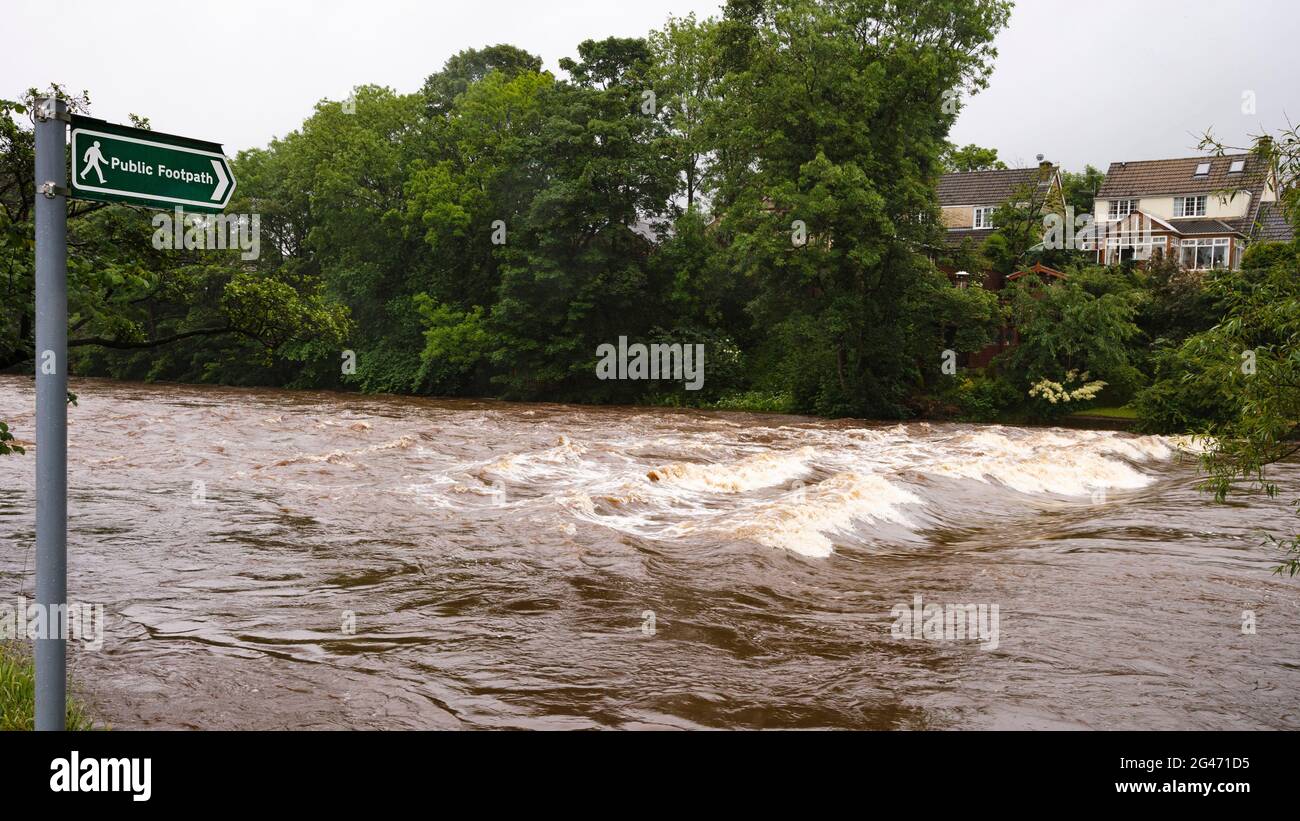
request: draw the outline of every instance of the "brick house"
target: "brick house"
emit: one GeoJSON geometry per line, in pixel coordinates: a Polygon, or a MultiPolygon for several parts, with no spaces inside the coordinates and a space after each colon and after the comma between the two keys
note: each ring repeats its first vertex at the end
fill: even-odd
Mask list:
{"type": "Polygon", "coordinates": [[[1246,244],[1256,241],[1291,241],[1292,230],[1278,209],[1275,174],[1254,154],[1112,163],[1095,200],[1096,237],[1082,247],[1095,252],[1097,263],[1108,264],[1172,255],[1188,270],[1238,267],[1246,244]]]}
{"type": "Polygon", "coordinates": [[[951,173],[940,176],[938,184],[938,196],[945,233],[944,243],[950,250],[958,247],[969,238],[976,244],[982,243],[994,228],[993,220],[996,210],[1009,202],[1023,202],[1027,193],[1031,201],[1041,201],[1046,210],[1065,210],[1059,167],[1042,159],[1040,154],[1038,167],[951,173]]]}

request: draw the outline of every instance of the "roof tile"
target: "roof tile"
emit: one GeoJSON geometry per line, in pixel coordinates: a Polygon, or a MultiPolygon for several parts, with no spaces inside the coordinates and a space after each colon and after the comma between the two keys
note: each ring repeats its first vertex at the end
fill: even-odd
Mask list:
{"type": "MultiPolygon", "coordinates": [[[[1038,166],[1030,168],[951,173],[940,176],[938,187],[939,204],[945,207],[969,205],[998,206],[1009,200],[1016,191],[1026,185],[1037,183],[1040,188],[1051,186],[1052,175],[1042,179],[1038,166]]],[[[1052,171],[1057,171],[1054,165],[1052,171]]]]}
{"type": "Polygon", "coordinates": [[[1266,167],[1262,159],[1252,154],[1236,154],[1217,157],[1206,156],[1146,161],[1112,163],[1096,197],[1105,200],[1117,198],[1175,194],[1194,195],[1229,190],[1247,190],[1256,194],[1262,189],[1266,176],[1266,167]],[[1195,169],[1202,163],[1210,163],[1209,174],[1201,177],[1194,176],[1195,169]],[[1230,173],[1229,168],[1234,160],[1244,160],[1243,172],[1230,173]]]}

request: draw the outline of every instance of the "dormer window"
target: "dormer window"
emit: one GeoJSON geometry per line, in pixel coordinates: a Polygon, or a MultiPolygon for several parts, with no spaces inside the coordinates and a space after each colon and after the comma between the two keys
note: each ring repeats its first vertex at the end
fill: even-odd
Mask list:
{"type": "Polygon", "coordinates": [[[1210,162],[1204,162],[1197,164],[1193,177],[1208,177],[1210,170],[1210,162]]]}
{"type": "Polygon", "coordinates": [[[1245,160],[1240,159],[1232,161],[1229,169],[1229,173],[1242,173],[1244,170],[1245,160]]]}
{"type": "Polygon", "coordinates": [[[995,208],[991,206],[976,206],[973,210],[973,229],[993,229],[992,219],[995,208]]]}

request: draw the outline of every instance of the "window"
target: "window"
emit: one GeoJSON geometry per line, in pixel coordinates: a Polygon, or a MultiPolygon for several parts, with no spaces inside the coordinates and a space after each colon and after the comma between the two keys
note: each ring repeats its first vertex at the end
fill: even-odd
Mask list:
{"type": "Polygon", "coordinates": [[[1138,200],[1131,199],[1125,200],[1115,200],[1110,203],[1108,215],[1110,220],[1117,220],[1127,216],[1137,210],[1138,200]]]}
{"type": "Polygon", "coordinates": [[[1164,256],[1166,248],[1166,239],[1162,237],[1141,236],[1136,240],[1134,257],[1138,260],[1155,260],[1164,256]]]}
{"type": "Polygon", "coordinates": [[[993,229],[992,219],[995,208],[990,206],[978,206],[974,208],[974,215],[973,228],[978,229],[993,229]]]}
{"type": "Polygon", "coordinates": [[[1180,265],[1184,268],[1194,270],[1202,270],[1228,268],[1229,251],[1231,240],[1227,238],[1202,238],[1200,239],[1185,239],[1181,241],[1180,252],[1180,265]]]}
{"type": "Polygon", "coordinates": [[[1148,233],[1141,233],[1125,231],[1116,233],[1108,232],[1104,243],[1103,264],[1111,265],[1132,261],[1145,261],[1153,258],[1157,255],[1164,256],[1167,240],[1163,237],[1153,237],[1148,233]]]}
{"type": "Polygon", "coordinates": [[[1205,162],[1197,165],[1196,169],[1193,176],[1196,177],[1201,177],[1208,176],[1210,169],[1210,162],[1205,162]]]}
{"type": "Polygon", "coordinates": [[[1174,197],[1174,217],[1183,217],[1204,216],[1206,212],[1206,207],[1207,195],[1199,195],[1201,196],[1174,197]]]}
{"type": "Polygon", "coordinates": [[[1229,169],[1229,173],[1242,173],[1244,170],[1245,160],[1233,160],[1229,169]]]}

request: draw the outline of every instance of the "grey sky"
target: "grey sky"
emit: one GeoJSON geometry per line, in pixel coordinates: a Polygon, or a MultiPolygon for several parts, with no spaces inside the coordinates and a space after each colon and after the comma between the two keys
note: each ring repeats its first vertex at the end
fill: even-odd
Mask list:
{"type": "MultiPolygon", "coordinates": [[[[57,80],[75,90],[90,89],[95,117],[124,122],[131,111],[150,117],[155,129],[223,142],[228,153],[260,145],[297,127],[320,98],[344,99],[353,85],[373,82],[410,92],[457,50],[503,41],[542,55],[551,70],[586,37],[642,35],[671,15],[718,13],[721,3],[702,0],[482,0],[478,2],[293,2],[230,0],[184,12],[185,7],[139,2],[6,1],[6,29],[0,54],[0,96],[13,97],[25,88],[57,80]]],[[[989,89],[969,101],[953,133],[954,141],[995,147],[1010,165],[1028,164],[1041,152],[1072,170],[1091,164],[1193,154],[1197,133],[1212,125],[1225,139],[1239,141],[1249,132],[1281,126],[1284,112],[1300,122],[1300,4],[1293,0],[1021,0],[998,44],[1000,55],[989,89]],[[1242,113],[1242,94],[1254,91],[1256,114],[1242,113]]]]}

